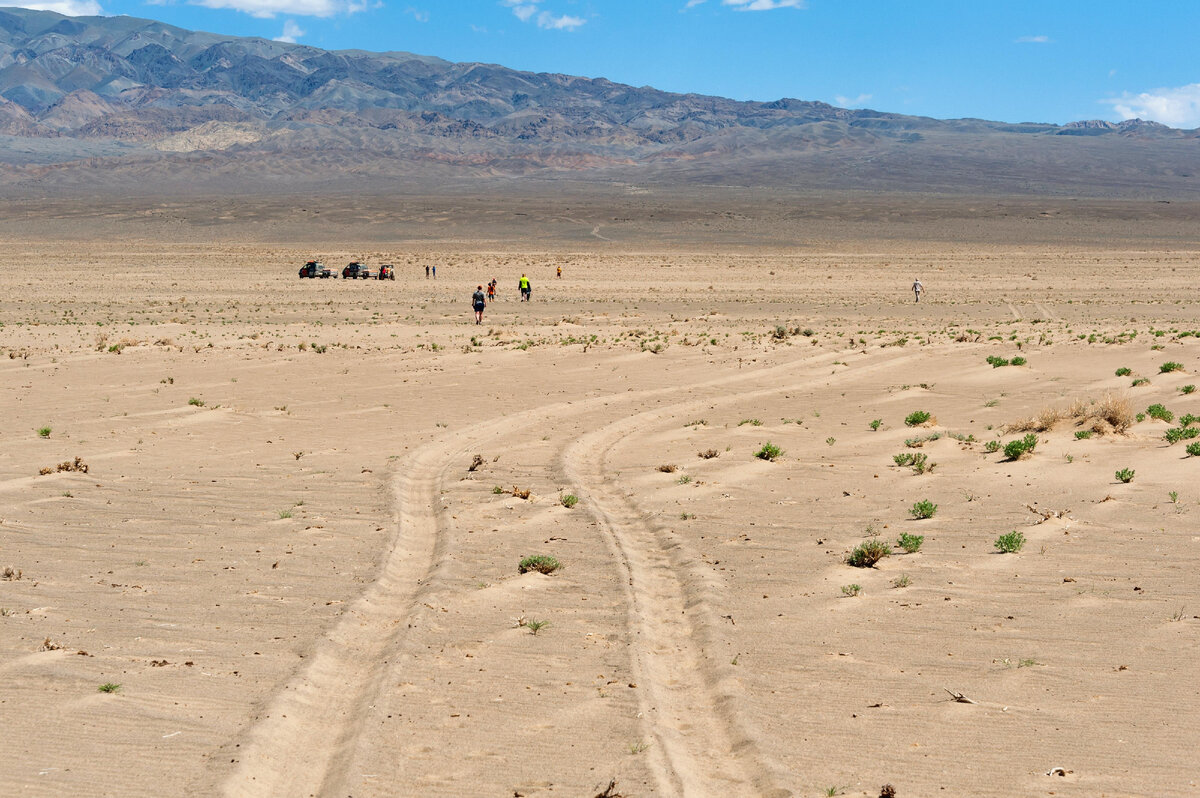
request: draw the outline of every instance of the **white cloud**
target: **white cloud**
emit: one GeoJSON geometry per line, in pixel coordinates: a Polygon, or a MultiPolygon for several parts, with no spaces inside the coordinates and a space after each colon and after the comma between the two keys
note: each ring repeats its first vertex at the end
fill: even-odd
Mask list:
{"type": "Polygon", "coordinates": [[[94,0],[49,0],[45,2],[21,3],[16,6],[32,10],[51,11],[70,16],[97,16],[104,13],[99,3],[94,0]]]}
{"type": "Polygon", "coordinates": [[[807,7],[806,0],[722,0],[723,5],[734,7],[737,11],[755,11],[772,10],[783,8],[805,9],[807,7]]]}
{"type": "Polygon", "coordinates": [[[287,20],[284,24],[282,32],[280,36],[275,38],[274,41],[289,43],[296,43],[299,38],[305,35],[306,32],[300,28],[298,24],[292,20],[287,20]]]}
{"type": "Polygon", "coordinates": [[[1030,35],[1028,36],[1022,36],[1015,39],[1015,43],[1026,43],[1043,44],[1052,43],[1052,41],[1047,35],[1030,35]]]}
{"type": "Polygon", "coordinates": [[[1157,89],[1137,94],[1125,93],[1117,98],[1100,101],[1112,106],[1115,112],[1125,120],[1137,118],[1158,122],[1175,128],[1190,129],[1200,127],[1200,82],[1179,87],[1157,89]]]}
{"type": "Polygon", "coordinates": [[[585,24],[586,20],[582,18],[566,15],[556,16],[546,11],[542,11],[538,16],[537,21],[538,28],[557,30],[573,30],[585,24]]]}
{"type": "Polygon", "coordinates": [[[860,107],[871,100],[874,95],[865,93],[853,98],[839,95],[835,97],[835,102],[839,107],[846,108],[860,107]]]}
{"type": "Polygon", "coordinates": [[[411,7],[405,9],[405,14],[412,16],[415,21],[423,23],[429,22],[430,18],[430,12],[421,10],[411,7]]]}
{"type": "Polygon", "coordinates": [[[302,16],[331,17],[340,14],[351,14],[368,9],[368,0],[191,0],[194,4],[215,9],[230,9],[239,11],[261,18],[272,18],[279,14],[302,16]]]}
{"type": "Polygon", "coordinates": [[[533,21],[539,28],[551,30],[563,30],[572,31],[585,24],[586,20],[580,17],[565,15],[557,15],[549,11],[541,9],[539,5],[543,0],[501,0],[501,4],[512,9],[514,15],[522,22],[528,22],[533,21]]]}
{"type": "Polygon", "coordinates": [[[684,10],[690,9],[703,4],[707,1],[705,0],[688,0],[685,6],[684,10]]]}

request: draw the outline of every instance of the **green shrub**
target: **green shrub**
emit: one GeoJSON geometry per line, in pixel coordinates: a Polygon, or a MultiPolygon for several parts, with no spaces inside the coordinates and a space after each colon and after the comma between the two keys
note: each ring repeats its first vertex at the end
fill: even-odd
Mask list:
{"type": "Polygon", "coordinates": [[[1200,441],[1198,441],[1190,444],[1186,447],[1185,451],[1188,456],[1200,456],[1200,441]]]}
{"type": "Polygon", "coordinates": [[[996,440],[990,440],[985,443],[984,447],[985,451],[989,453],[993,453],[999,451],[1002,445],[1000,441],[996,440]]]}
{"type": "Polygon", "coordinates": [[[1168,373],[1176,371],[1182,371],[1184,367],[1180,362],[1168,361],[1160,365],[1160,373],[1168,373]]]}
{"type": "Polygon", "coordinates": [[[847,564],[859,568],[872,567],[881,559],[890,555],[890,549],[887,544],[877,539],[865,540],[852,550],[846,559],[847,564]]]}
{"type": "Polygon", "coordinates": [[[1135,471],[1131,469],[1125,468],[1115,472],[1115,478],[1123,483],[1128,483],[1132,481],[1135,475],[1135,471]]]}
{"type": "Polygon", "coordinates": [[[1079,430],[1075,432],[1075,438],[1079,440],[1085,440],[1091,438],[1093,434],[1091,430],[1079,430]]]}
{"type": "Polygon", "coordinates": [[[995,548],[1002,553],[1015,553],[1020,551],[1025,542],[1025,536],[1020,531],[1015,531],[1007,533],[998,537],[994,544],[995,548]]]}
{"type": "Polygon", "coordinates": [[[37,429],[37,433],[39,437],[43,438],[47,438],[51,435],[52,429],[48,426],[44,426],[37,429]]]}
{"type": "Polygon", "coordinates": [[[1179,387],[1179,391],[1184,394],[1190,394],[1196,391],[1196,387],[1193,383],[1179,387]]]}
{"type": "Polygon", "coordinates": [[[769,461],[773,461],[784,453],[780,447],[774,445],[769,442],[765,442],[762,446],[755,454],[757,458],[769,461]]]}
{"type": "Polygon", "coordinates": [[[1163,437],[1168,443],[1173,444],[1180,441],[1195,438],[1200,436],[1200,427],[1184,426],[1167,429],[1163,437]]]}
{"type": "Polygon", "coordinates": [[[922,410],[918,410],[911,413],[905,418],[904,422],[907,426],[912,427],[927,423],[932,417],[930,413],[922,410]]]}
{"type": "Polygon", "coordinates": [[[986,358],[986,362],[990,364],[993,368],[997,368],[1010,365],[1010,361],[993,355],[986,358]]]}
{"type": "Polygon", "coordinates": [[[897,466],[904,467],[911,466],[915,457],[915,453],[903,452],[905,453],[900,453],[893,456],[893,460],[897,466]]]}
{"type": "Polygon", "coordinates": [[[856,584],[849,584],[841,587],[841,591],[845,596],[852,597],[859,595],[862,589],[860,585],[856,584]]]}
{"type": "Polygon", "coordinates": [[[112,682],[103,684],[98,687],[99,692],[112,694],[118,692],[121,688],[121,684],[111,683],[112,682]]]}
{"type": "Polygon", "coordinates": [[[878,431],[881,427],[883,423],[882,419],[875,419],[870,422],[869,426],[872,431],[878,431]]]}
{"type": "Polygon", "coordinates": [[[1156,403],[1150,406],[1146,409],[1146,413],[1149,417],[1169,423],[1174,420],[1174,414],[1164,406],[1156,403]]]}
{"type": "Polygon", "coordinates": [[[927,500],[922,500],[915,503],[910,509],[910,514],[916,519],[927,519],[932,517],[936,512],[938,506],[927,500]]]}
{"type": "Polygon", "coordinates": [[[930,463],[926,454],[922,453],[918,453],[913,456],[911,466],[914,472],[919,475],[923,474],[927,471],[932,471],[937,463],[930,463]]]}
{"type": "Polygon", "coordinates": [[[1115,371],[1116,376],[1128,376],[1132,374],[1131,368],[1124,367],[1120,367],[1115,371]]]}
{"type": "Polygon", "coordinates": [[[1200,421],[1200,416],[1196,416],[1191,414],[1182,415],[1179,420],[1181,426],[1188,427],[1200,421]]]}
{"type": "Polygon", "coordinates": [[[561,496],[560,497],[560,503],[565,507],[569,509],[574,507],[578,502],[578,497],[573,494],[566,494],[561,496]]]}
{"type": "Polygon", "coordinates": [[[200,407],[204,406],[205,402],[198,398],[193,397],[188,400],[188,405],[200,407]]]}
{"type": "Polygon", "coordinates": [[[1027,364],[1027,360],[1021,356],[1017,356],[1011,359],[1011,364],[1014,366],[1023,366],[1027,364]]]}
{"type": "Polygon", "coordinates": [[[1147,378],[1137,378],[1132,381],[1131,386],[1134,387],[1138,387],[1144,385],[1150,384],[1150,380],[1147,378]]]}
{"type": "Polygon", "coordinates": [[[907,533],[901,533],[899,537],[897,545],[909,554],[917,552],[921,547],[924,540],[924,536],[918,535],[914,535],[907,533]]]}
{"type": "Polygon", "coordinates": [[[1008,460],[1016,460],[1033,453],[1036,447],[1038,440],[1036,434],[1030,433],[1022,438],[1011,441],[1004,446],[1004,453],[1008,460]]]}
{"type": "Polygon", "coordinates": [[[547,555],[531,555],[523,558],[519,563],[518,568],[518,573],[523,574],[533,570],[543,574],[550,574],[561,567],[560,563],[554,557],[547,555]]]}

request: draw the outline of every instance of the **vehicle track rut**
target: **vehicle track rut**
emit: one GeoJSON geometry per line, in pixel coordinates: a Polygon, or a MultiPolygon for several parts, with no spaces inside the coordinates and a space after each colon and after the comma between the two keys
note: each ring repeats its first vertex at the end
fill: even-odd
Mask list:
{"type": "MultiPolygon", "coordinates": [[[[316,644],[307,664],[277,692],[244,737],[236,769],[220,786],[227,798],[340,795],[363,728],[364,709],[377,694],[392,655],[402,643],[415,607],[432,587],[447,543],[439,525],[437,501],[448,472],[472,452],[534,422],[574,441],[558,449],[557,470],[577,488],[598,521],[626,581],[627,622],[631,633],[633,670],[647,687],[642,698],[644,724],[656,744],[647,752],[663,795],[789,796],[773,766],[759,753],[754,734],[737,712],[739,686],[731,672],[707,653],[717,626],[705,579],[686,547],[667,530],[656,527],[619,488],[607,466],[609,455],[623,440],[692,410],[806,387],[796,380],[795,369],[825,365],[833,355],[823,354],[814,358],[751,370],[696,383],[565,402],[553,402],[469,427],[423,446],[397,463],[392,476],[394,535],[375,580],[316,644]],[[690,398],[631,415],[579,436],[566,422],[606,410],[610,414],[659,396],[678,396],[683,391],[690,398]]],[[[895,354],[865,368],[872,371],[907,358],[895,354]]],[[[819,379],[834,380],[864,371],[860,368],[819,379]]]]}

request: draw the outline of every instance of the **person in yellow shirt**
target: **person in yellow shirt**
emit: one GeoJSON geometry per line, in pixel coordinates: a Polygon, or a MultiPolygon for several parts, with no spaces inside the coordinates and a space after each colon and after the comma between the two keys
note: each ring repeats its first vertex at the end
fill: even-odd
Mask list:
{"type": "Polygon", "coordinates": [[[529,301],[531,297],[531,284],[529,278],[523,273],[519,281],[519,288],[522,301],[529,301]]]}

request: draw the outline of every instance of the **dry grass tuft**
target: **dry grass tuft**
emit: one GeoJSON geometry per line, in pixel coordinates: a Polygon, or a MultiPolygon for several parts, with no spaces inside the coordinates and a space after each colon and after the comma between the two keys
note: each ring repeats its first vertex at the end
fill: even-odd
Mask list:
{"type": "Polygon", "coordinates": [[[1007,424],[1002,430],[1007,433],[1022,432],[1046,432],[1052,430],[1057,423],[1070,415],[1057,408],[1045,407],[1037,415],[1007,424]]]}
{"type": "Polygon", "coordinates": [[[1109,393],[1099,400],[1086,403],[1079,402],[1073,403],[1071,415],[1079,425],[1086,426],[1096,434],[1117,433],[1124,434],[1135,421],[1135,413],[1132,405],[1128,398],[1109,393]]]}
{"type": "Polygon", "coordinates": [[[1064,409],[1049,407],[1042,409],[1037,415],[1009,423],[1002,428],[1005,433],[1026,432],[1049,432],[1059,422],[1065,419],[1071,419],[1079,426],[1090,430],[1099,435],[1124,432],[1133,424],[1135,416],[1131,403],[1124,397],[1110,394],[1098,399],[1075,399],[1064,409]]]}

